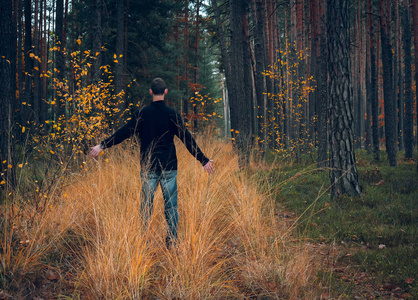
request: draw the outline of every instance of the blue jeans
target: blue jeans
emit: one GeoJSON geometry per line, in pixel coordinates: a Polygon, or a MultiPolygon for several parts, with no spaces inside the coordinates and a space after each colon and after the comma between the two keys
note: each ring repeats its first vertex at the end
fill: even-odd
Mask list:
{"type": "Polygon", "coordinates": [[[177,170],[171,170],[173,171],[149,172],[141,172],[142,188],[142,193],[141,212],[146,225],[152,213],[154,195],[159,183],[161,185],[164,201],[164,210],[165,216],[168,226],[168,238],[177,239],[178,217],[179,219],[177,200],[178,196],[177,189],[177,170]]]}

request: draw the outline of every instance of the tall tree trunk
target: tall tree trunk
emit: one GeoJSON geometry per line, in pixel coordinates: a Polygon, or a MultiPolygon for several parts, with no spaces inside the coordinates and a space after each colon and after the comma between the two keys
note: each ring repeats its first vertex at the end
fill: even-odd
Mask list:
{"type": "Polygon", "coordinates": [[[245,72],[249,72],[247,65],[244,46],[246,47],[244,27],[244,21],[248,4],[248,1],[233,0],[229,0],[231,16],[230,20],[231,44],[231,68],[232,82],[235,86],[234,93],[230,99],[231,123],[231,127],[235,133],[235,140],[238,152],[239,162],[240,167],[246,166],[249,162],[250,146],[252,135],[252,126],[251,122],[252,104],[250,95],[252,86],[245,86],[246,78],[245,72]]]}
{"type": "Polygon", "coordinates": [[[17,79],[18,93],[18,97],[17,97],[20,103],[24,98],[24,76],[23,65],[25,53],[24,50],[22,53],[23,46],[23,42],[24,32],[22,27],[23,19],[23,0],[14,1],[16,6],[15,12],[17,9],[17,35],[18,33],[17,42],[17,73],[18,71],[17,79]]]}
{"type": "Polygon", "coordinates": [[[326,9],[325,8],[326,3],[323,1],[319,1],[318,12],[318,18],[319,26],[317,51],[315,61],[316,59],[317,71],[316,69],[317,77],[316,99],[317,123],[318,147],[318,162],[317,164],[319,168],[324,168],[329,165],[328,158],[328,106],[329,108],[328,90],[327,59],[327,46],[325,14],[326,9]]]}
{"type": "Polygon", "coordinates": [[[0,64],[0,105],[2,108],[0,114],[0,166],[2,170],[0,177],[0,190],[4,190],[9,193],[16,183],[14,153],[14,135],[13,131],[14,115],[14,108],[16,81],[16,25],[13,21],[13,1],[9,0],[1,0],[0,3],[1,10],[0,11],[0,64]]]}
{"type": "Polygon", "coordinates": [[[189,7],[189,0],[185,0],[185,12],[184,39],[184,67],[185,81],[184,79],[185,87],[185,94],[183,99],[182,110],[182,111],[186,119],[188,114],[189,98],[189,63],[188,59],[189,53],[189,10],[188,5],[189,7]]]}
{"type": "MultiPolygon", "coordinates": [[[[124,50],[125,44],[125,20],[126,4],[125,0],[121,0],[117,2],[117,24],[116,45],[115,49],[116,49],[115,74],[115,95],[125,91],[124,80],[125,72],[124,68],[126,57],[124,57],[125,49],[124,50]]],[[[119,119],[125,108],[125,92],[120,99],[118,103],[119,115],[119,119]]]]}
{"type": "MultiPolygon", "coordinates": [[[[42,6],[43,15],[42,38],[42,51],[41,49],[42,57],[42,66],[43,64],[42,70],[48,70],[48,64],[49,48],[47,43],[47,39],[49,36],[47,28],[47,19],[49,19],[47,16],[47,0],[41,0],[42,6]]],[[[43,124],[49,117],[48,113],[47,104],[45,101],[40,101],[40,123],[43,124]]],[[[48,86],[48,77],[44,76],[41,80],[41,99],[43,100],[47,98],[48,86]]]]}
{"type": "MultiPolygon", "coordinates": [[[[309,72],[307,75],[308,79],[312,75],[317,85],[319,84],[318,79],[319,75],[317,61],[317,53],[320,51],[319,46],[319,14],[319,2],[320,1],[316,0],[309,1],[310,31],[310,36],[308,40],[310,40],[310,63],[308,64],[309,72]]],[[[313,139],[313,143],[316,147],[317,143],[317,137],[316,133],[317,125],[317,118],[318,114],[317,109],[317,101],[319,101],[319,97],[317,96],[318,90],[317,87],[309,96],[309,108],[308,112],[309,118],[309,136],[313,139]]]]}
{"type": "MultiPolygon", "coordinates": [[[[195,31],[195,47],[194,72],[194,85],[196,90],[194,92],[198,91],[197,90],[198,76],[198,66],[199,56],[198,58],[199,52],[198,54],[199,46],[199,18],[200,0],[196,0],[196,10],[195,31]]],[[[197,106],[196,104],[195,106],[193,106],[194,115],[195,115],[193,128],[197,129],[198,127],[197,113],[198,115],[197,106]]]]}
{"type": "Polygon", "coordinates": [[[376,54],[375,37],[375,22],[373,16],[374,15],[373,2],[372,0],[368,0],[368,15],[370,16],[369,23],[370,52],[370,98],[372,114],[372,137],[374,158],[376,161],[380,160],[379,122],[378,118],[379,114],[378,101],[377,70],[376,54]]]}
{"type": "Polygon", "coordinates": [[[124,90],[123,82],[124,82],[123,78],[124,74],[123,65],[123,61],[125,60],[124,53],[124,48],[125,42],[124,44],[125,24],[125,11],[126,5],[125,0],[117,1],[116,10],[117,8],[117,22],[116,45],[116,59],[117,61],[115,65],[115,93],[118,94],[124,90]]]}
{"type": "Polygon", "coordinates": [[[262,73],[265,69],[265,51],[264,47],[265,43],[263,34],[264,28],[263,16],[264,8],[264,4],[263,0],[255,0],[256,4],[254,7],[254,19],[255,27],[254,34],[255,68],[255,83],[256,95],[258,110],[257,108],[258,116],[257,114],[258,124],[258,136],[260,145],[264,151],[266,144],[266,127],[264,115],[265,115],[265,97],[264,93],[265,85],[265,77],[262,73]]]}
{"type": "MultiPolygon", "coordinates": [[[[303,89],[302,85],[305,80],[306,68],[306,60],[299,59],[298,63],[296,79],[297,86],[298,86],[296,95],[297,107],[300,107],[297,110],[298,115],[297,122],[298,131],[297,136],[298,140],[299,140],[297,148],[296,153],[304,152],[306,147],[307,143],[305,143],[307,138],[306,127],[307,124],[306,119],[307,114],[306,111],[306,100],[303,95],[302,90],[303,89]]],[[[304,23],[304,0],[296,0],[296,16],[297,36],[296,41],[297,45],[296,49],[303,52],[305,51],[304,38],[304,30],[305,32],[304,23]]]]}
{"type": "Polygon", "coordinates": [[[405,1],[403,8],[403,29],[404,51],[405,72],[404,76],[405,80],[405,94],[404,98],[405,106],[404,131],[403,130],[405,149],[405,158],[410,160],[413,156],[414,137],[413,134],[413,108],[412,85],[412,73],[411,66],[412,62],[411,55],[411,36],[410,23],[408,1],[405,1]]]}
{"type": "MultiPolygon", "coordinates": [[[[415,82],[417,87],[418,85],[418,0],[412,0],[412,12],[413,22],[414,42],[414,49],[415,69],[415,82]]],[[[416,122],[417,130],[416,128],[417,136],[418,137],[418,93],[416,90],[415,94],[416,112],[416,122]]],[[[418,143],[418,138],[417,138],[416,142],[418,143]]]]}
{"type": "Polygon", "coordinates": [[[371,93],[371,62],[370,39],[370,34],[369,32],[371,27],[372,17],[369,10],[369,5],[371,5],[371,0],[369,0],[365,3],[366,19],[365,25],[366,29],[364,32],[365,36],[366,52],[366,68],[365,72],[366,92],[366,115],[367,115],[365,128],[366,138],[365,145],[366,149],[369,154],[372,152],[372,133],[371,124],[372,116],[371,93]]]}
{"type": "Polygon", "coordinates": [[[393,87],[393,59],[391,42],[390,17],[390,11],[389,13],[390,4],[388,0],[379,0],[379,11],[381,30],[382,61],[383,67],[383,80],[384,102],[386,149],[390,166],[397,166],[397,160],[396,155],[397,151],[397,126],[396,105],[393,87]]]}
{"type": "Polygon", "coordinates": [[[395,53],[394,55],[396,64],[394,66],[394,86],[397,105],[396,113],[397,121],[397,141],[399,150],[403,150],[404,146],[403,145],[403,107],[404,107],[403,100],[404,85],[403,81],[402,62],[402,46],[401,48],[402,40],[402,35],[400,15],[399,8],[399,0],[395,0],[394,5],[395,26],[394,35],[395,49],[395,53]]]}
{"type": "MultiPolygon", "coordinates": [[[[59,50],[57,51],[56,60],[57,78],[61,81],[63,81],[65,77],[65,64],[64,47],[63,43],[64,39],[63,34],[64,9],[64,4],[63,0],[56,0],[56,13],[55,28],[56,40],[59,50]]],[[[57,96],[57,119],[62,116],[66,114],[66,106],[65,99],[61,97],[57,96]]]]}
{"type": "MultiPolygon", "coordinates": [[[[92,38],[93,45],[92,46],[92,52],[96,58],[92,62],[92,83],[97,84],[100,79],[101,73],[100,67],[102,63],[102,57],[101,53],[102,47],[102,0],[92,0],[92,13],[94,17],[93,19],[92,38]]],[[[56,0],[61,1],[63,0],[56,0]]]]}
{"type": "MultiPolygon", "coordinates": [[[[268,145],[270,149],[274,149],[275,145],[275,122],[276,124],[274,113],[274,92],[275,80],[271,77],[266,78],[267,99],[266,108],[266,119],[268,123],[267,132],[268,138],[268,145]]],[[[273,36],[274,32],[273,19],[273,5],[272,1],[265,0],[265,12],[266,20],[265,33],[266,37],[265,39],[267,47],[266,48],[266,66],[273,68],[274,62],[274,40],[273,36]]]]}
{"type": "Polygon", "coordinates": [[[355,18],[355,22],[354,26],[355,30],[355,47],[353,47],[352,58],[352,77],[354,98],[354,117],[355,121],[354,123],[355,147],[360,149],[362,142],[362,105],[361,82],[361,49],[362,25],[361,27],[362,19],[362,14],[361,9],[360,0],[358,0],[357,7],[357,13],[355,18]]]}
{"type": "Polygon", "coordinates": [[[330,99],[330,163],[331,197],[333,198],[342,194],[357,195],[361,193],[355,159],[353,133],[353,114],[352,110],[353,100],[353,93],[351,84],[350,65],[349,10],[349,0],[327,0],[327,22],[328,44],[328,69],[330,81],[330,87],[329,91],[330,99]]]}
{"type": "Polygon", "coordinates": [[[243,22],[243,28],[242,28],[244,36],[242,41],[243,55],[244,84],[245,94],[245,99],[243,102],[244,105],[248,105],[244,111],[248,118],[247,122],[250,127],[244,131],[248,130],[249,140],[249,144],[246,146],[251,148],[254,144],[254,97],[253,88],[252,63],[252,59],[250,41],[248,7],[251,0],[246,0],[242,22],[243,22]]]}
{"type": "Polygon", "coordinates": [[[25,70],[25,80],[24,101],[22,101],[21,112],[21,124],[27,125],[28,122],[34,118],[30,109],[29,110],[29,105],[32,105],[32,95],[33,97],[32,84],[33,60],[31,57],[31,53],[33,56],[32,47],[32,30],[31,26],[32,18],[32,8],[30,0],[25,0],[24,6],[25,26],[24,54],[25,70]]]}
{"type": "MultiPolygon", "coordinates": [[[[34,120],[35,124],[39,124],[40,118],[40,106],[41,102],[40,95],[41,90],[40,87],[40,78],[41,64],[36,58],[34,61],[34,66],[33,77],[34,83],[33,104],[33,108],[34,120]]],[[[34,53],[36,57],[41,57],[40,50],[40,43],[39,32],[40,22],[39,14],[40,16],[39,5],[39,1],[35,0],[34,23],[34,31],[33,35],[34,39],[34,53]]]]}
{"type": "MultiPolygon", "coordinates": [[[[230,58],[230,54],[227,49],[227,41],[221,19],[218,5],[217,0],[212,0],[211,2],[213,11],[214,13],[216,29],[217,33],[217,37],[221,51],[221,56],[224,67],[226,86],[226,92],[224,96],[224,115],[226,119],[225,122],[225,127],[227,128],[232,125],[232,122],[227,122],[231,120],[230,100],[234,94],[234,85],[232,81],[231,68],[230,58]]],[[[221,82],[224,84],[224,81],[221,82]]],[[[227,134],[224,135],[227,137],[227,134]]]]}

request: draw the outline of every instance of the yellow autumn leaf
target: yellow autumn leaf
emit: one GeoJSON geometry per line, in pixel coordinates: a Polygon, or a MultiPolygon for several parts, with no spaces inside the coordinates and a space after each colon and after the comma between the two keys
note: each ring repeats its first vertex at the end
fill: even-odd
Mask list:
{"type": "Polygon", "coordinates": [[[50,153],[52,154],[56,153],[54,151],[50,150],[50,153]]]}
{"type": "Polygon", "coordinates": [[[79,44],[81,44],[81,40],[79,39],[76,40],[77,44],[81,45],[79,44]]]}
{"type": "Polygon", "coordinates": [[[11,163],[10,165],[9,163],[8,168],[10,168],[11,170],[12,166],[11,163]]]}
{"type": "Polygon", "coordinates": [[[6,183],[3,179],[0,183],[2,185],[4,185],[6,183]]]}
{"type": "Polygon", "coordinates": [[[23,164],[19,164],[18,167],[21,168],[23,167],[23,164]]]}
{"type": "Polygon", "coordinates": [[[36,56],[32,53],[29,53],[30,58],[34,58],[36,56]]]}
{"type": "Polygon", "coordinates": [[[24,133],[26,128],[23,126],[22,129],[22,133],[24,133]]]}

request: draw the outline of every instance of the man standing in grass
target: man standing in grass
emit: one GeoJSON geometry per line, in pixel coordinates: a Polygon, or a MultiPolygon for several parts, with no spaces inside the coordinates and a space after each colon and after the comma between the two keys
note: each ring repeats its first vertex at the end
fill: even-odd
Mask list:
{"type": "Polygon", "coordinates": [[[177,193],[177,162],[176,151],[174,141],[174,136],[177,136],[186,146],[188,150],[202,165],[204,170],[210,174],[215,170],[210,161],[202,152],[186,127],[181,117],[175,110],[170,108],[165,104],[164,99],[168,91],[166,84],[161,78],[156,78],[152,81],[150,92],[153,98],[153,102],[149,105],[134,113],[128,123],[119,129],[111,136],[104,140],[99,144],[91,148],[90,156],[96,157],[105,149],[118,144],[135,134],[139,138],[140,144],[141,177],[142,185],[142,198],[141,211],[146,224],[151,215],[153,206],[153,200],[155,192],[160,183],[164,200],[164,207],[165,215],[168,226],[168,234],[166,240],[167,248],[170,248],[172,244],[177,238],[178,216],[177,193]]]}

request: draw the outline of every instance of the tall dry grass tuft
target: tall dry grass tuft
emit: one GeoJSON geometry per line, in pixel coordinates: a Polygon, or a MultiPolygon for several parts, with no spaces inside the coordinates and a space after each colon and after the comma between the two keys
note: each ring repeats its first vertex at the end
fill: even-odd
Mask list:
{"type": "Polygon", "coordinates": [[[179,163],[178,179],[179,191],[179,236],[177,246],[169,251],[165,246],[166,224],[164,216],[162,195],[159,188],[154,201],[154,212],[148,225],[145,229],[139,212],[141,181],[140,177],[139,154],[131,145],[119,146],[108,150],[97,160],[90,160],[85,170],[68,178],[68,186],[61,191],[61,199],[45,212],[42,221],[37,228],[40,236],[75,256],[72,267],[74,296],[89,299],[238,299],[259,297],[296,299],[302,297],[315,298],[318,293],[311,283],[315,278],[315,269],[310,257],[301,245],[289,239],[289,228],[281,226],[277,223],[278,208],[268,195],[259,191],[256,183],[238,169],[238,162],[231,145],[223,142],[202,140],[201,144],[207,156],[215,160],[216,173],[209,176],[180,143],[177,147],[179,163]]]}

